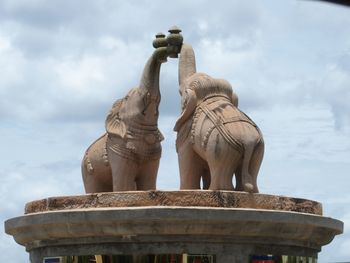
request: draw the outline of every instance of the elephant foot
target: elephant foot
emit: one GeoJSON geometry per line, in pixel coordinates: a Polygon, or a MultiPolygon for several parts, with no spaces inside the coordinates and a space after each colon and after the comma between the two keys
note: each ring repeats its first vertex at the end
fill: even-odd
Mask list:
{"type": "Polygon", "coordinates": [[[253,193],[254,189],[253,185],[249,183],[246,183],[244,186],[244,191],[251,193],[253,193]]]}

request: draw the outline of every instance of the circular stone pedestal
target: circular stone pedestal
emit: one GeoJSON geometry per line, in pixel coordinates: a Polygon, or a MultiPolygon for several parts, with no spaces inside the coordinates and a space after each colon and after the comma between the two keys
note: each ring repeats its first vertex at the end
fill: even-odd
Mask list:
{"type": "Polygon", "coordinates": [[[32,263],[41,263],[44,257],[69,255],[136,254],[216,254],[216,262],[249,262],[250,255],[261,255],[268,254],[308,256],[316,257],[322,246],[328,244],[335,236],[343,232],[343,222],[322,216],[321,204],[309,200],[267,195],[227,191],[147,191],[145,192],[124,192],[93,194],[80,196],[57,197],[31,202],[26,205],[26,215],[10,219],[5,222],[5,231],[9,234],[30,253],[32,263]]]}

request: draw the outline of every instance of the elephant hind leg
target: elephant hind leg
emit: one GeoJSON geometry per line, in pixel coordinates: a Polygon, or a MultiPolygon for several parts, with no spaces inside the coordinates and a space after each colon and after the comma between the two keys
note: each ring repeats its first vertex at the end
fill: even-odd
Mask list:
{"type": "Polygon", "coordinates": [[[236,182],[235,191],[244,191],[244,189],[242,177],[242,164],[240,163],[236,170],[235,175],[236,182]]]}
{"type": "Polygon", "coordinates": [[[258,193],[259,191],[257,184],[257,178],[260,167],[262,162],[264,151],[264,145],[263,141],[261,141],[253,147],[255,148],[248,149],[247,153],[245,157],[246,159],[241,163],[236,172],[236,186],[235,191],[246,191],[254,193],[258,193]]]}
{"type": "Polygon", "coordinates": [[[209,188],[209,190],[233,190],[234,188],[232,182],[233,172],[234,168],[232,166],[228,167],[224,167],[220,166],[222,167],[216,167],[211,169],[211,182],[209,188]]]}
{"type": "Polygon", "coordinates": [[[264,151],[264,142],[262,141],[260,141],[255,147],[254,151],[252,155],[251,160],[249,164],[249,172],[252,178],[253,186],[253,191],[254,193],[258,193],[259,192],[257,184],[257,178],[261,165],[263,159],[264,151]]]}
{"type": "Polygon", "coordinates": [[[202,187],[205,191],[205,189],[209,189],[211,181],[211,179],[210,170],[208,165],[205,165],[207,166],[203,169],[202,178],[202,187]]]}
{"type": "Polygon", "coordinates": [[[239,163],[241,158],[240,154],[236,154],[232,155],[229,155],[223,156],[221,161],[218,163],[209,164],[211,176],[211,181],[209,189],[212,190],[233,190],[234,188],[232,182],[233,175],[235,172],[239,163]]]}
{"type": "Polygon", "coordinates": [[[211,180],[209,188],[211,190],[233,190],[234,188],[232,182],[233,175],[242,159],[242,154],[231,146],[226,140],[220,133],[220,132],[214,129],[209,138],[208,143],[206,149],[205,156],[208,162],[209,168],[210,168],[211,180]]]}

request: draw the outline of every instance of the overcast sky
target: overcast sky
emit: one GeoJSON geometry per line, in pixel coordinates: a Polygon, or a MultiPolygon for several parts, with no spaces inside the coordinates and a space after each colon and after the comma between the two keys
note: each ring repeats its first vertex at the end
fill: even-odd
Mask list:
{"type": "MultiPolygon", "coordinates": [[[[319,262],[350,261],[350,255],[350,74],[350,8],[314,1],[280,0],[218,1],[126,1],[0,0],[0,193],[0,221],[22,214],[25,202],[50,196],[84,194],[80,170],[80,163],[85,150],[104,130],[104,120],[113,102],[126,94],[129,89],[137,85],[145,62],[153,51],[151,42],[158,31],[166,32],[174,24],[182,29],[185,41],[193,45],[196,53],[198,71],[229,80],[240,99],[240,107],[260,126],[265,138],[265,156],[258,180],[260,192],[311,199],[322,202],[325,215],[342,220],[345,224],[345,233],[338,237],[319,254],[319,262]]],[[[158,189],[179,189],[179,177],[175,147],[175,134],[172,129],[180,110],[177,80],[177,60],[170,59],[161,69],[161,86],[162,100],[160,110],[159,126],[165,138],[158,178],[158,189]]],[[[11,237],[4,234],[1,225],[0,252],[3,262],[28,262],[28,256],[23,247],[16,244],[11,237]]]]}

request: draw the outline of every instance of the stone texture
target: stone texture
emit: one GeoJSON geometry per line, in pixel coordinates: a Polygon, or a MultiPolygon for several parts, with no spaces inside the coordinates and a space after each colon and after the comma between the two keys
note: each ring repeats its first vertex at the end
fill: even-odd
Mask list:
{"type": "Polygon", "coordinates": [[[191,190],[185,190],[181,191],[133,191],[91,194],[76,196],[51,197],[44,199],[27,203],[25,207],[25,213],[27,214],[50,211],[77,209],[121,207],[170,206],[191,207],[209,207],[232,208],[262,209],[273,210],[291,211],[318,215],[322,215],[322,205],[316,201],[290,197],[261,194],[250,194],[245,192],[229,191],[191,190]]]}
{"type": "Polygon", "coordinates": [[[334,237],[343,232],[343,222],[334,219],[321,216],[322,212],[321,204],[314,201],[296,198],[228,191],[191,190],[193,191],[144,191],[100,193],[77,196],[53,197],[28,203],[25,215],[7,220],[5,224],[5,232],[13,236],[16,242],[24,246],[29,253],[32,263],[41,263],[44,257],[62,255],[115,254],[200,254],[205,253],[217,255],[217,263],[244,262],[252,254],[283,254],[316,257],[322,246],[328,244],[334,237]]]}
{"type": "Polygon", "coordinates": [[[107,116],[105,123],[106,133],[89,146],[84,155],[82,163],[82,174],[86,193],[121,191],[134,190],[152,190],[156,188],[156,181],[161,153],[161,142],[164,138],[158,128],[159,105],[161,97],[159,83],[159,76],[162,63],[166,62],[168,57],[176,57],[180,50],[182,42],[181,30],[173,27],[169,31],[170,33],[166,39],[165,34],[158,33],[152,45],[156,48],[146,63],[138,86],[130,90],[126,96],[118,100],[113,104],[112,108],[107,116]]]}
{"type": "Polygon", "coordinates": [[[229,251],[245,251],[239,255],[243,257],[258,253],[267,254],[316,255],[323,245],[329,244],[334,236],[343,232],[343,223],[337,220],[317,215],[284,211],[274,211],[270,210],[206,207],[180,207],[148,206],[150,207],[99,208],[60,210],[29,214],[19,217],[10,219],[5,222],[5,231],[14,237],[15,241],[24,246],[31,254],[33,258],[40,258],[44,256],[98,254],[187,253],[209,253],[229,256],[229,251]]]}
{"type": "Polygon", "coordinates": [[[180,189],[201,189],[201,178],[203,182],[203,189],[218,190],[234,190],[258,193],[257,178],[264,154],[264,142],[262,134],[257,125],[244,113],[238,107],[238,97],[233,91],[229,82],[223,79],[214,78],[206,74],[197,72],[194,50],[190,44],[183,44],[180,52],[179,69],[179,89],[182,99],[182,112],[175,125],[174,130],[178,132],[176,144],[178,155],[180,174],[180,189]],[[236,182],[235,187],[231,181],[235,175],[236,182]]]}

